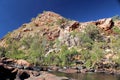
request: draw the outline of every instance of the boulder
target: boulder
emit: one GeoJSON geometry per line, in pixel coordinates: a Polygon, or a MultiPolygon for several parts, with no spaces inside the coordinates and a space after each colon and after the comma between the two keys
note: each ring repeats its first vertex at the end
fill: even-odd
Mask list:
{"type": "Polygon", "coordinates": [[[15,68],[10,67],[2,63],[0,63],[0,79],[3,80],[9,80],[7,79],[12,80],[14,80],[16,78],[17,70],[15,70],[15,68]]]}
{"type": "Polygon", "coordinates": [[[79,27],[79,22],[75,21],[74,21],[72,22],[71,23],[69,28],[69,32],[70,31],[74,30],[79,27]]]}
{"type": "Polygon", "coordinates": [[[1,62],[0,63],[0,80],[22,80],[26,79],[30,77],[36,77],[40,75],[40,72],[36,71],[28,70],[20,69],[13,67],[10,66],[1,62]]]}
{"type": "Polygon", "coordinates": [[[15,63],[17,66],[21,66],[25,68],[31,68],[31,64],[25,60],[21,59],[20,60],[16,60],[15,63]]]}
{"type": "Polygon", "coordinates": [[[1,63],[7,64],[11,64],[15,61],[14,60],[9,58],[4,57],[3,56],[0,60],[1,63]]]}
{"type": "Polygon", "coordinates": [[[58,71],[59,69],[59,67],[57,66],[53,66],[49,67],[50,72],[51,70],[54,71],[58,71]]]}
{"type": "Polygon", "coordinates": [[[106,31],[111,29],[114,25],[114,23],[111,18],[106,18],[108,19],[101,19],[96,22],[96,25],[100,28],[106,31]]]}
{"type": "Polygon", "coordinates": [[[19,70],[16,76],[16,80],[18,79],[22,80],[26,79],[30,77],[30,75],[28,71],[19,70]]]}
{"type": "Polygon", "coordinates": [[[25,28],[24,27],[23,32],[32,31],[34,29],[30,28],[25,28]]]}

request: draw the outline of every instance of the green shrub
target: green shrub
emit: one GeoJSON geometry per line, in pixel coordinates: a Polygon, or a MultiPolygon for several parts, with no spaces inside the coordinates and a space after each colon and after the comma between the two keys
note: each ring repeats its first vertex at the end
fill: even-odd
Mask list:
{"type": "Polygon", "coordinates": [[[31,60],[31,62],[35,65],[41,64],[43,60],[40,59],[43,59],[43,55],[45,54],[45,47],[46,43],[44,39],[40,39],[42,38],[38,36],[34,36],[36,37],[33,37],[33,39],[31,43],[30,44],[30,45],[29,54],[30,52],[29,56],[29,60],[31,60]]]}
{"type": "MultiPolygon", "coordinates": [[[[56,22],[57,25],[60,25],[64,23],[68,23],[68,20],[64,18],[60,19],[59,18],[56,22]]],[[[61,28],[64,28],[62,25],[61,28]]]]}
{"type": "Polygon", "coordinates": [[[77,50],[73,48],[69,50],[67,47],[68,46],[63,45],[61,50],[59,54],[59,57],[61,62],[61,66],[69,66],[73,64],[75,62],[71,60],[73,59],[72,58],[73,56],[78,54],[77,50]]]}
{"type": "Polygon", "coordinates": [[[118,34],[120,34],[120,28],[116,26],[114,26],[113,29],[114,32],[118,34]]]}
{"type": "Polygon", "coordinates": [[[0,57],[4,57],[6,52],[5,48],[4,47],[0,47],[0,57]]]}
{"type": "Polygon", "coordinates": [[[81,59],[85,61],[88,61],[86,60],[90,59],[90,55],[89,50],[84,50],[84,48],[81,52],[81,59]]]}
{"type": "Polygon", "coordinates": [[[91,68],[92,64],[92,61],[91,60],[87,60],[84,65],[88,68],[91,68]]]}
{"type": "Polygon", "coordinates": [[[50,65],[55,65],[60,66],[61,65],[61,61],[59,57],[59,56],[54,53],[50,53],[47,57],[45,57],[44,63],[49,66],[50,65]]]}
{"type": "Polygon", "coordinates": [[[19,50],[14,47],[12,47],[12,49],[6,51],[6,52],[5,56],[10,58],[17,59],[26,59],[27,55],[21,50],[19,50]],[[11,50],[13,51],[10,51],[11,50]]]}

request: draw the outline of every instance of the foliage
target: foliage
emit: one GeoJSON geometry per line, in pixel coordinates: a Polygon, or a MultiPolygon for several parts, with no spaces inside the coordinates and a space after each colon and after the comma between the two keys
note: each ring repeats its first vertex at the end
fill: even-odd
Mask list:
{"type": "Polygon", "coordinates": [[[47,64],[48,66],[51,65],[55,65],[60,66],[61,61],[59,57],[59,56],[54,53],[49,54],[47,57],[46,56],[44,62],[46,66],[47,64]]]}
{"type": "Polygon", "coordinates": [[[101,35],[97,26],[93,25],[88,25],[86,29],[85,30],[87,36],[88,34],[88,37],[94,41],[97,41],[95,40],[100,41],[102,36],[101,35]]]}
{"type": "Polygon", "coordinates": [[[114,16],[112,18],[113,21],[120,20],[120,16],[118,15],[114,16]]]}
{"type": "Polygon", "coordinates": [[[111,50],[112,50],[114,55],[116,55],[116,58],[112,59],[114,62],[115,60],[115,62],[120,64],[119,60],[120,62],[120,36],[114,37],[116,36],[111,36],[111,42],[109,44],[111,48],[111,50]]]}
{"type": "MultiPolygon", "coordinates": [[[[68,23],[68,20],[64,18],[60,19],[59,18],[56,22],[57,25],[62,25],[64,23],[68,23]]],[[[62,29],[62,26],[61,27],[62,29]]]]}
{"type": "Polygon", "coordinates": [[[103,50],[99,47],[101,47],[101,43],[95,42],[93,46],[91,51],[91,55],[92,67],[96,64],[95,63],[102,59],[104,57],[103,50]]]}
{"type": "Polygon", "coordinates": [[[74,37],[79,33],[75,30],[73,30],[70,34],[74,37]]]}
{"type": "Polygon", "coordinates": [[[60,20],[57,20],[56,24],[59,25],[60,25],[65,22],[64,21],[63,19],[58,19],[60,20]]]}
{"type": "Polygon", "coordinates": [[[68,49],[66,45],[63,45],[60,52],[59,56],[61,60],[61,65],[64,66],[72,65],[73,61],[72,62],[72,57],[77,54],[78,54],[78,51],[75,49],[74,48],[68,49]]]}
{"type": "Polygon", "coordinates": [[[104,42],[102,35],[100,33],[98,28],[94,25],[88,25],[85,30],[85,32],[83,32],[83,33],[79,35],[81,46],[82,49],[81,54],[82,58],[81,56],[81,60],[85,61],[84,65],[89,68],[94,66],[96,62],[97,62],[103,58],[104,54],[103,53],[103,49],[100,48],[105,44],[105,40],[104,42]]]}
{"type": "Polygon", "coordinates": [[[0,47],[0,57],[4,57],[6,52],[5,48],[4,47],[0,47]]]}
{"type": "Polygon", "coordinates": [[[120,34],[120,28],[116,26],[114,26],[113,29],[114,32],[118,34],[120,34]]]}
{"type": "Polygon", "coordinates": [[[45,50],[45,44],[42,42],[41,44],[39,40],[41,40],[39,38],[35,38],[30,47],[30,55],[29,59],[30,57],[32,61],[33,60],[35,65],[38,64],[42,56],[45,52],[44,48],[45,50]],[[34,60],[35,60],[35,61],[34,62],[34,60]]]}
{"type": "Polygon", "coordinates": [[[18,43],[14,40],[13,39],[6,49],[6,51],[5,56],[8,57],[15,59],[22,59],[20,58],[25,59],[26,56],[24,52],[23,51],[18,49],[20,47],[20,43],[18,43]]]}
{"type": "Polygon", "coordinates": [[[7,52],[6,55],[8,57],[14,59],[25,59],[26,60],[28,56],[22,51],[20,50],[15,49],[14,52],[14,53],[7,52]]]}
{"type": "Polygon", "coordinates": [[[61,40],[57,39],[54,41],[57,48],[58,48],[62,47],[60,45],[60,41],[61,40]]]}
{"type": "Polygon", "coordinates": [[[102,59],[104,55],[103,52],[103,50],[99,48],[102,46],[101,43],[99,43],[95,42],[92,46],[90,51],[90,49],[83,49],[81,52],[82,59],[81,57],[81,59],[86,62],[85,63],[84,65],[89,68],[92,67],[94,67],[95,63],[102,59]]]}

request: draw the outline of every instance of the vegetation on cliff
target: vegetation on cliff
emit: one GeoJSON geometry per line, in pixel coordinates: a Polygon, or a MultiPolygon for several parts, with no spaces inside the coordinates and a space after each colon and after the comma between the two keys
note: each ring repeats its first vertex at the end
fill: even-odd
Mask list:
{"type": "MultiPolygon", "coordinates": [[[[49,65],[68,66],[75,66],[76,61],[82,61],[83,63],[82,65],[88,68],[97,68],[100,66],[98,65],[101,61],[103,62],[107,62],[104,64],[111,64],[111,62],[115,63],[120,64],[120,37],[120,23],[119,19],[118,19],[114,17],[114,24],[117,22],[117,25],[113,25],[112,24],[113,20],[110,20],[107,24],[107,19],[102,20],[100,21],[83,23],[79,23],[76,21],[72,21],[64,18],[59,15],[52,12],[44,12],[44,13],[33,19],[32,18],[32,22],[23,25],[18,29],[8,34],[1,40],[0,49],[0,57],[7,57],[15,59],[24,59],[34,64],[35,65],[44,65],[48,66],[49,65]],[[101,25],[103,26],[101,29],[101,25]]],[[[111,65],[109,66],[112,67],[111,65]]]]}

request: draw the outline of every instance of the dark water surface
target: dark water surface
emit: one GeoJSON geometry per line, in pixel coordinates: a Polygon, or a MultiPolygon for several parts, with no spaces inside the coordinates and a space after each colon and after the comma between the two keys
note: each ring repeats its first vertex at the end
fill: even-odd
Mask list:
{"type": "Polygon", "coordinates": [[[77,80],[120,80],[120,75],[113,75],[101,73],[84,73],[86,74],[81,73],[77,73],[69,74],[58,72],[51,72],[54,74],[58,76],[65,76],[69,78],[71,78],[77,80]]]}

